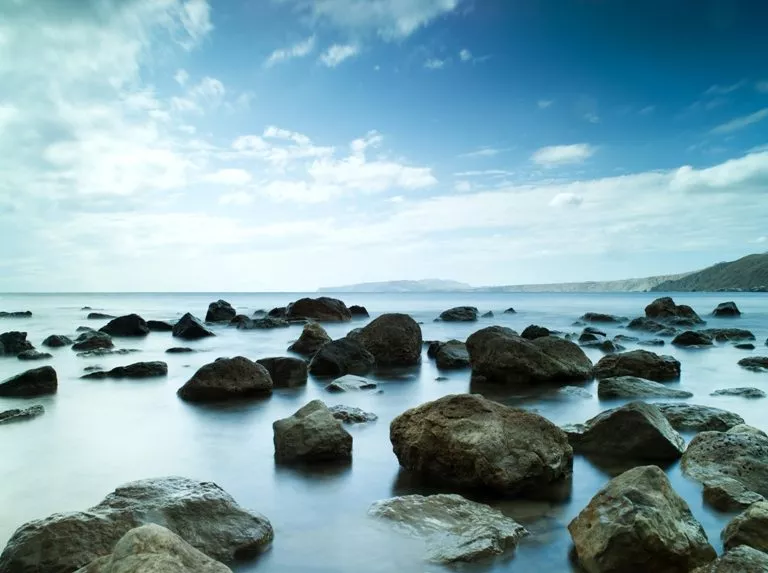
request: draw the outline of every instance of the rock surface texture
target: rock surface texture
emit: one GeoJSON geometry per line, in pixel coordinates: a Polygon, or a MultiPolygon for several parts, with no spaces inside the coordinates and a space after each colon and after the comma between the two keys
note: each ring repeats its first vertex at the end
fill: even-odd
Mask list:
{"type": "Polygon", "coordinates": [[[250,397],[270,394],[274,385],[267,369],[263,366],[244,357],[220,358],[213,362],[202,366],[178,391],[179,398],[190,401],[212,401],[250,397]]]}
{"type": "Polygon", "coordinates": [[[290,417],[275,421],[273,425],[275,453],[276,460],[283,463],[308,462],[348,461],[352,454],[352,437],[322,401],[314,400],[303,407],[290,417]]]}

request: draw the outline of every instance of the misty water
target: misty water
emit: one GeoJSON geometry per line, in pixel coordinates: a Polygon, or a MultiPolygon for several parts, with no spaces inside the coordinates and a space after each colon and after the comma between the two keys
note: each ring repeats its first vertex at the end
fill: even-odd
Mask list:
{"type": "MultiPolygon", "coordinates": [[[[330,572],[341,573],[407,571],[570,571],[567,525],[606,481],[623,468],[598,465],[576,455],[571,485],[558,496],[543,500],[483,499],[525,525],[531,533],[515,551],[487,562],[446,567],[424,562],[421,542],[403,537],[365,515],[375,500],[404,494],[432,492],[399,468],[389,440],[389,422],[404,410],[447,394],[471,391],[469,371],[440,373],[424,353],[421,367],[376,378],[381,391],[329,394],[321,382],[311,378],[305,388],[276,390],[268,399],[213,405],[188,404],[178,399],[175,392],[198,368],[220,356],[260,357],[287,355],[286,348],[300,334],[301,325],[285,329],[244,331],[214,325],[217,336],[189,344],[172,338],[170,333],[152,333],[144,339],[115,339],[117,346],[141,350],[137,354],[99,358],[79,358],[71,348],[52,349],[53,359],[31,364],[7,357],[0,360],[0,379],[46,363],[56,367],[60,384],[56,396],[30,399],[0,399],[0,410],[42,403],[47,413],[30,421],[0,426],[0,547],[24,522],[56,512],[89,508],[120,484],[140,478],[179,475],[218,483],[244,506],[267,515],[276,530],[273,547],[256,561],[232,566],[237,572],[330,572]],[[351,466],[304,469],[277,466],[273,460],[272,423],[317,397],[332,404],[355,405],[380,417],[374,423],[346,426],[355,439],[351,466]],[[107,368],[142,360],[165,360],[169,366],[169,377],[142,381],[80,380],[84,367],[95,365],[107,368]],[[187,344],[200,352],[169,356],[164,349],[187,344]]],[[[384,312],[406,312],[421,322],[424,340],[462,338],[485,325],[498,324],[519,330],[532,323],[567,332],[580,331],[571,324],[587,310],[636,317],[657,294],[448,294],[344,294],[345,303],[366,305],[372,318],[384,312]],[[444,309],[466,303],[496,314],[477,323],[437,323],[432,320],[444,309]],[[501,314],[510,305],[518,314],[501,314]]],[[[676,386],[695,393],[687,402],[714,406],[740,413],[747,423],[768,431],[764,400],[709,396],[715,389],[744,386],[768,389],[768,375],[744,371],[736,362],[747,355],[768,355],[768,297],[764,294],[693,294],[674,294],[676,302],[689,304],[713,326],[748,328],[756,334],[756,351],[739,350],[726,343],[707,350],[651,349],[676,356],[682,363],[682,378],[676,386]],[[735,300],[744,314],[740,319],[715,319],[704,316],[723,300],[735,300]]],[[[146,319],[175,320],[188,310],[202,319],[208,303],[222,296],[244,314],[283,305],[302,296],[295,294],[218,294],[0,295],[0,311],[32,310],[32,319],[1,319],[0,330],[24,330],[36,348],[50,334],[73,335],[78,325],[101,327],[105,321],[87,321],[83,305],[114,315],[136,312],[146,319]]],[[[490,397],[504,403],[533,409],[558,424],[583,421],[622,401],[597,401],[594,381],[583,385],[593,398],[543,391],[498,388],[490,397]]],[[[730,516],[703,506],[700,486],[682,476],[678,463],[665,468],[676,490],[686,499],[716,548],[720,551],[719,533],[730,516]]],[[[326,326],[334,339],[366,321],[326,326]]],[[[603,355],[597,350],[585,349],[594,363],[603,355]]],[[[621,328],[606,328],[610,336],[627,331],[621,328]]]]}

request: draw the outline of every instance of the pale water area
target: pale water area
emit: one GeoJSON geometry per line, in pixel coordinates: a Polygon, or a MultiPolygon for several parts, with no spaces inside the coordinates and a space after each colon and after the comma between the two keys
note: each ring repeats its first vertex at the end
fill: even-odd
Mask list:
{"type": "MultiPolygon", "coordinates": [[[[14,358],[0,358],[0,379],[49,362],[58,371],[59,389],[55,396],[32,399],[0,399],[0,410],[43,403],[47,413],[27,422],[0,426],[0,547],[23,522],[55,512],[84,509],[97,503],[115,487],[130,480],[174,474],[217,482],[243,505],[267,515],[276,530],[273,548],[256,561],[233,566],[237,572],[321,573],[472,571],[558,572],[574,570],[568,559],[570,539],[565,526],[619,468],[602,467],[576,455],[572,484],[553,499],[536,501],[488,500],[531,530],[515,552],[484,563],[445,567],[424,562],[421,543],[405,538],[365,516],[372,501],[401,494],[429,492],[400,470],[388,437],[389,422],[404,410],[443,395],[471,391],[468,371],[440,373],[424,353],[421,368],[378,378],[380,392],[328,394],[322,382],[311,379],[305,388],[275,391],[271,398],[225,405],[187,404],[174,394],[198,367],[220,356],[242,355],[253,359],[283,354],[302,329],[298,324],[287,329],[241,331],[224,326],[213,326],[217,336],[193,343],[173,339],[170,333],[152,333],[144,339],[116,339],[117,347],[138,348],[141,353],[103,358],[78,358],[70,348],[53,349],[53,360],[26,364],[14,358]],[[308,470],[276,466],[273,458],[272,421],[289,415],[314,398],[361,407],[380,416],[375,423],[347,426],[355,441],[351,466],[308,470]],[[169,377],[144,381],[98,381],[78,379],[87,365],[111,367],[141,360],[168,361],[169,377]],[[198,353],[170,355],[163,351],[172,346],[192,346],[198,353]]],[[[584,312],[593,311],[636,317],[658,293],[608,294],[498,294],[452,293],[444,294],[338,294],[348,304],[364,304],[373,317],[384,312],[406,312],[422,323],[424,340],[462,338],[485,325],[498,324],[521,330],[530,323],[573,333],[581,329],[570,325],[584,312]],[[496,315],[472,324],[432,322],[442,309],[468,304],[496,315]],[[518,314],[501,314],[510,305],[518,314]]],[[[713,326],[736,326],[754,331],[757,349],[750,352],[723,345],[708,350],[650,349],[678,357],[683,364],[680,385],[696,395],[687,402],[716,406],[740,413],[748,423],[768,431],[767,400],[708,396],[715,389],[751,385],[768,391],[768,375],[745,371],[736,364],[741,357],[768,354],[768,294],[694,293],[673,295],[677,302],[691,305],[713,326]],[[739,320],[706,318],[718,302],[734,299],[744,314],[739,320]]],[[[223,297],[244,314],[283,305],[303,296],[299,294],[114,294],[0,295],[0,311],[32,310],[31,319],[0,319],[0,331],[25,330],[36,348],[49,333],[73,335],[78,325],[100,327],[107,321],[87,321],[83,305],[114,315],[136,312],[146,319],[174,320],[188,310],[202,319],[210,302],[223,297]]],[[[556,423],[581,422],[620,402],[598,402],[594,381],[584,385],[593,398],[499,388],[491,398],[537,411],[556,423]]],[[[720,531],[730,516],[703,507],[700,486],[683,477],[677,463],[666,469],[677,491],[686,499],[718,551],[720,531]]],[[[366,321],[357,321],[326,328],[334,339],[366,321]]],[[[603,354],[587,349],[595,363],[603,354]]],[[[626,330],[608,327],[611,336],[626,330]]]]}

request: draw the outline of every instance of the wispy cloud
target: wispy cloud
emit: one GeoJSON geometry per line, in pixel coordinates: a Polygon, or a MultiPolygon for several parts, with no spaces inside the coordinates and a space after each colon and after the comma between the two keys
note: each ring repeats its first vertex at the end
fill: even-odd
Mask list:
{"type": "Polygon", "coordinates": [[[747,84],[746,80],[741,80],[733,84],[723,85],[715,84],[709,87],[704,93],[704,95],[726,95],[738,90],[745,86],[747,84]]]}
{"type": "Polygon", "coordinates": [[[587,121],[594,124],[600,123],[601,119],[600,118],[596,113],[592,112],[588,112],[583,116],[586,121],[587,121]]]}
{"type": "Polygon", "coordinates": [[[189,76],[188,72],[183,69],[178,69],[174,76],[174,79],[179,85],[184,86],[188,80],[189,76]]]}
{"type": "Polygon", "coordinates": [[[463,62],[467,62],[472,60],[472,55],[471,51],[465,48],[466,49],[461,49],[459,52],[459,59],[463,62]]]}
{"type": "Polygon", "coordinates": [[[459,157],[468,158],[488,157],[492,157],[497,155],[502,152],[508,150],[503,148],[483,147],[482,148],[469,152],[459,155],[459,157]]]}
{"type": "Polygon", "coordinates": [[[270,55],[264,63],[265,67],[270,67],[282,62],[295,58],[305,57],[312,53],[315,47],[315,36],[313,35],[287,48],[278,49],[273,52],[270,55]]]}
{"type": "Polygon", "coordinates": [[[716,134],[725,134],[737,131],[768,118],[768,108],[764,108],[746,116],[739,117],[717,126],[711,130],[711,133],[716,134]]]}
{"type": "Polygon", "coordinates": [[[756,82],[755,87],[756,90],[761,93],[765,93],[768,94],[768,80],[763,80],[756,82]]]}
{"type": "Polygon", "coordinates": [[[542,99],[543,100],[538,100],[537,105],[539,109],[545,109],[550,107],[554,102],[554,100],[550,100],[542,99]]]}
{"type": "Polygon", "coordinates": [[[443,69],[448,63],[448,59],[431,58],[424,61],[424,67],[431,70],[436,70],[443,69]]]}
{"type": "Polygon", "coordinates": [[[583,196],[569,192],[562,192],[555,195],[550,202],[549,205],[555,207],[577,207],[583,203],[583,196]]]}
{"type": "Polygon", "coordinates": [[[491,177],[498,177],[511,176],[515,174],[515,172],[506,170],[494,169],[490,169],[488,170],[472,170],[459,172],[455,172],[453,175],[457,177],[482,177],[486,176],[491,177]]]}
{"type": "Polygon", "coordinates": [[[562,145],[543,147],[532,154],[531,159],[536,164],[546,167],[553,167],[566,164],[580,163],[591,157],[595,152],[595,147],[585,143],[580,144],[562,145]]]}
{"type": "Polygon", "coordinates": [[[334,44],[327,49],[321,56],[320,59],[321,63],[328,67],[335,67],[337,66],[346,60],[355,56],[359,53],[359,46],[354,44],[334,44]]]}

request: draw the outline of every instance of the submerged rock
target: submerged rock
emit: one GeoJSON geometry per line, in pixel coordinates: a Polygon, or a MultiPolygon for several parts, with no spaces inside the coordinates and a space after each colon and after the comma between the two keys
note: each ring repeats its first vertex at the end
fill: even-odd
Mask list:
{"type": "Polygon", "coordinates": [[[619,398],[636,398],[655,397],[678,398],[688,398],[694,396],[691,392],[675,389],[656,382],[632,376],[620,376],[616,377],[600,379],[598,383],[598,397],[602,399],[619,398]]]}
{"type": "Polygon", "coordinates": [[[680,362],[673,357],[664,355],[661,356],[647,350],[635,350],[618,354],[605,356],[595,365],[595,375],[598,379],[621,376],[634,376],[660,382],[679,379],[681,370],[680,362]]]}
{"type": "Polygon", "coordinates": [[[168,367],[166,363],[161,361],[154,361],[150,362],[139,362],[124,366],[115,367],[108,371],[101,370],[89,373],[80,377],[84,379],[101,379],[110,378],[121,379],[126,378],[133,379],[137,379],[166,376],[168,372],[168,367]]]}
{"type": "Polygon", "coordinates": [[[0,318],[29,318],[33,315],[31,311],[10,311],[12,312],[4,311],[0,311],[0,318]]]}
{"type": "Polygon", "coordinates": [[[230,303],[221,299],[218,300],[209,304],[204,322],[230,322],[235,317],[237,313],[230,303]]]}
{"type": "Polygon", "coordinates": [[[755,336],[750,330],[735,328],[709,328],[698,331],[713,338],[718,342],[755,341],[755,336]]]}
{"type": "Polygon", "coordinates": [[[768,371],[768,357],[748,357],[742,359],[738,361],[738,365],[748,370],[755,372],[763,372],[768,371]]]}
{"type": "Polygon", "coordinates": [[[290,345],[288,350],[306,356],[312,356],[324,345],[332,341],[331,337],[327,333],[321,325],[315,322],[310,322],[304,325],[300,338],[290,345]]]}
{"type": "Polygon", "coordinates": [[[147,326],[151,332],[172,332],[173,328],[173,325],[167,322],[158,320],[147,320],[146,322],[147,326]]]}
{"type": "Polygon", "coordinates": [[[15,356],[25,351],[34,350],[34,346],[27,340],[27,332],[11,331],[0,334],[0,355],[15,356]]]}
{"type": "Polygon", "coordinates": [[[325,387],[326,390],[330,392],[344,392],[374,389],[378,386],[376,383],[368,379],[358,376],[347,374],[336,379],[325,387]]]}
{"type": "Polygon", "coordinates": [[[188,340],[194,340],[212,336],[214,336],[214,333],[208,329],[194,316],[190,313],[186,313],[174,326],[172,332],[172,336],[188,340]]]}
{"type": "Polygon", "coordinates": [[[0,424],[5,424],[30,419],[42,415],[45,411],[43,405],[34,405],[24,409],[11,409],[0,412],[0,424]]]}
{"type": "Polygon", "coordinates": [[[166,349],[165,353],[173,354],[190,353],[195,352],[195,350],[191,348],[187,347],[173,347],[166,349]]]}
{"type": "Polygon", "coordinates": [[[119,317],[112,320],[106,325],[99,330],[111,336],[124,337],[142,337],[147,335],[150,331],[146,322],[143,318],[136,314],[131,314],[119,317]]]}
{"type": "Polygon", "coordinates": [[[28,361],[32,361],[48,359],[53,358],[52,354],[40,352],[36,350],[28,350],[18,354],[17,357],[19,360],[28,361]]]}
{"type": "Polygon", "coordinates": [[[592,312],[588,312],[580,317],[580,321],[596,323],[615,324],[625,322],[629,319],[625,317],[608,314],[592,312]]]}
{"type": "Polygon", "coordinates": [[[269,373],[275,388],[292,388],[306,385],[308,377],[308,365],[306,361],[291,357],[271,357],[259,359],[256,362],[266,368],[269,373]]]}
{"type": "Polygon", "coordinates": [[[700,331],[693,331],[689,330],[683,332],[675,337],[672,341],[672,344],[676,346],[687,347],[691,347],[695,346],[699,347],[712,346],[713,344],[712,338],[706,334],[700,331]]]}
{"type": "Polygon", "coordinates": [[[90,312],[87,316],[86,318],[92,320],[99,320],[112,319],[117,318],[113,315],[107,314],[99,312],[90,312]]]}
{"type": "Polygon", "coordinates": [[[409,315],[397,313],[387,313],[378,317],[359,330],[350,332],[347,336],[360,343],[374,358],[377,367],[398,367],[413,366],[420,363],[423,343],[421,329],[417,322],[409,315]]]}
{"type": "Polygon", "coordinates": [[[309,373],[315,376],[324,377],[338,377],[348,374],[365,375],[375,367],[375,357],[358,342],[345,337],[326,344],[314,355],[309,365],[309,373]]]}
{"type": "Polygon", "coordinates": [[[110,349],[114,347],[114,344],[110,335],[104,332],[89,330],[81,333],[76,339],[72,347],[73,350],[78,351],[88,351],[100,349],[110,349]]]}
{"type": "Polygon", "coordinates": [[[269,373],[265,367],[244,357],[239,356],[232,358],[220,358],[213,362],[202,366],[177,392],[179,397],[188,401],[213,401],[251,397],[271,394],[273,383],[269,373]]]}
{"type": "Polygon", "coordinates": [[[692,571],[691,573],[768,573],[768,554],[762,552],[746,546],[739,546],[727,552],[716,560],[711,562],[692,571]]]}
{"type": "Polygon", "coordinates": [[[348,424],[366,423],[377,420],[378,416],[374,413],[366,412],[359,408],[345,405],[336,405],[329,408],[334,418],[348,424]]]}
{"type": "Polygon", "coordinates": [[[759,501],[750,506],[742,513],[733,518],[722,532],[722,536],[725,549],[729,550],[742,545],[751,547],[768,554],[768,501],[759,501]]]}
{"type": "Polygon", "coordinates": [[[655,466],[644,466],[631,469],[608,482],[568,526],[579,562],[587,573],[651,572],[658,573],[686,573],[715,559],[716,553],[708,541],[703,527],[696,521],[684,499],[675,492],[663,471],[655,466]]]}
{"type": "Polygon", "coordinates": [[[753,350],[757,347],[752,343],[739,343],[734,345],[734,348],[744,350],[753,350]]]}
{"type": "Polygon", "coordinates": [[[11,573],[54,573],[71,572],[113,552],[118,541],[132,529],[151,523],[161,523],[198,550],[214,559],[230,562],[236,559],[252,558],[267,548],[273,540],[274,534],[271,524],[264,516],[241,508],[235,500],[214,483],[198,481],[180,477],[165,477],[130,482],[118,488],[97,505],[86,511],[58,513],[45,518],[28,522],[14,533],[0,557],[0,571],[11,573]]]}
{"type": "Polygon", "coordinates": [[[241,330],[246,330],[263,329],[261,330],[280,328],[287,328],[291,325],[287,320],[268,316],[260,319],[250,319],[237,323],[237,328],[241,330]]]}
{"type": "Polygon", "coordinates": [[[450,370],[468,368],[470,365],[469,354],[465,343],[455,340],[451,340],[445,343],[440,343],[435,355],[436,365],[439,370],[450,370]]]}
{"type": "Polygon", "coordinates": [[[741,313],[737,306],[735,302],[730,301],[721,303],[713,310],[712,315],[716,317],[737,317],[741,316],[741,313]]]}
{"type": "Polygon", "coordinates": [[[73,344],[73,341],[69,337],[62,335],[51,335],[43,340],[42,345],[51,348],[55,348],[67,346],[73,344]]]}
{"type": "Polygon", "coordinates": [[[736,425],[743,424],[744,420],[737,414],[724,410],[712,407],[685,403],[671,402],[673,403],[656,403],[654,406],[658,407],[673,427],[679,431],[725,431],[736,425]]]}
{"type": "Polygon", "coordinates": [[[642,346],[657,347],[664,346],[666,342],[662,339],[658,338],[653,338],[653,339],[642,340],[637,343],[642,346]]]}
{"type": "Polygon", "coordinates": [[[760,389],[748,387],[738,387],[736,388],[730,388],[717,390],[711,393],[712,396],[738,396],[753,399],[766,397],[766,393],[760,389]]]}
{"type": "Polygon", "coordinates": [[[273,425],[275,452],[275,459],[280,462],[311,462],[346,461],[351,459],[353,438],[343,427],[321,400],[314,400],[303,407],[290,417],[275,421],[273,425]]]}
{"type": "Polygon", "coordinates": [[[677,305],[671,297],[663,297],[655,300],[645,308],[645,314],[648,318],[666,321],[673,321],[673,319],[683,319],[691,321],[694,324],[703,324],[704,322],[690,306],[686,305],[677,305]]]}
{"type": "Polygon", "coordinates": [[[446,563],[472,561],[500,554],[515,547],[520,539],[528,533],[525,528],[499,511],[487,505],[474,502],[454,494],[439,494],[427,496],[415,495],[402,496],[375,502],[369,510],[368,515],[391,522],[398,531],[413,537],[419,537],[425,540],[428,560],[439,563],[446,563]]]}
{"type": "Polygon", "coordinates": [[[510,307],[505,310],[504,310],[503,314],[515,314],[517,313],[515,309],[511,307],[510,307]]]}
{"type": "Polygon", "coordinates": [[[440,314],[438,319],[441,321],[450,322],[472,322],[478,320],[479,312],[476,307],[466,306],[459,307],[455,307],[444,311],[440,314]]]}
{"type": "Polygon", "coordinates": [[[80,352],[76,354],[79,357],[99,357],[117,355],[125,355],[135,353],[140,351],[137,349],[128,349],[124,348],[116,349],[106,348],[97,349],[80,352]]]}
{"type": "Polygon", "coordinates": [[[45,366],[38,368],[29,370],[6,379],[0,383],[0,396],[7,397],[29,397],[53,394],[57,392],[57,374],[53,367],[49,366],[45,366]]]}
{"type": "Polygon", "coordinates": [[[450,395],[408,410],[393,420],[390,429],[390,439],[401,466],[413,473],[439,484],[445,483],[455,487],[478,488],[495,493],[512,493],[544,486],[567,477],[572,470],[573,454],[565,433],[543,417],[531,412],[510,408],[476,395],[450,395]]]}
{"type": "Polygon", "coordinates": [[[494,317],[494,313],[491,311],[487,311],[480,316],[483,318],[492,318],[494,317]]]}
{"type": "Polygon", "coordinates": [[[551,335],[551,331],[548,328],[533,324],[526,327],[519,336],[528,340],[534,340],[538,338],[549,336],[551,335]]]}
{"type": "Polygon", "coordinates": [[[352,314],[345,304],[340,300],[328,297],[321,297],[317,298],[302,298],[288,305],[286,312],[286,319],[290,320],[297,319],[304,319],[313,320],[319,322],[347,322],[351,320],[352,314]]]}

